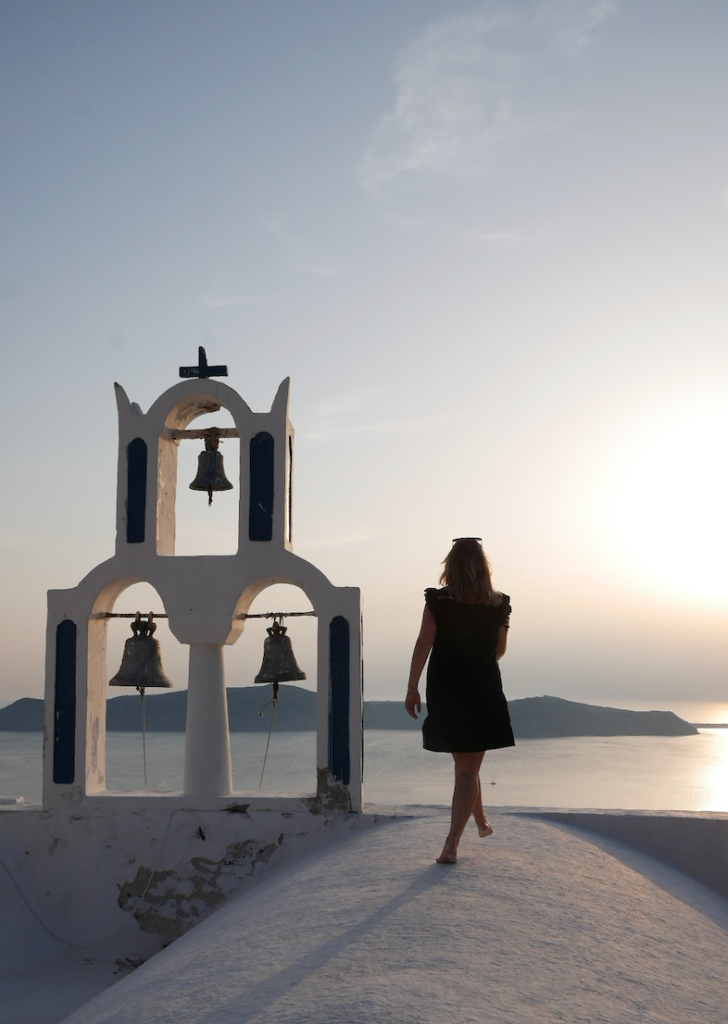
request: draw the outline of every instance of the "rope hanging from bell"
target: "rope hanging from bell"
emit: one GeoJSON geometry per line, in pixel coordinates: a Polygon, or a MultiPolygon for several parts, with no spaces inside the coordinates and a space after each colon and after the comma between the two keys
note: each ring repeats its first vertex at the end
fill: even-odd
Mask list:
{"type": "Polygon", "coordinates": [[[265,704],[259,713],[259,717],[263,717],[265,710],[269,705],[273,705],[273,710],[270,723],[259,784],[259,792],[262,791],[263,780],[272,732],[278,700],[278,696],[279,686],[278,682],[273,682],[273,698],[265,704]]]}

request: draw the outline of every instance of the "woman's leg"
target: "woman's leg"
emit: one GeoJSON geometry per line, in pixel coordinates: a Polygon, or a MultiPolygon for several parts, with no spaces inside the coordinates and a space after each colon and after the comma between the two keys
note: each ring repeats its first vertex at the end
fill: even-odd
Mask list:
{"type": "Polygon", "coordinates": [[[482,789],[479,775],[478,778],[478,793],[473,810],[473,817],[478,828],[479,837],[486,837],[493,834],[493,829],[484,811],[482,800],[482,789]]]}
{"type": "MultiPolygon", "coordinates": [[[[473,810],[473,817],[476,823],[480,837],[486,837],[493,834],[493,829],[484,810],[482,800],[482,785],[478,774],[478,792],[473,810]]],[[[455,767],[455,756],[453,753],[454,765],[455,767]]]]}
{"type": "Polygon", "coordinates": [[[452,753],[455,763],[455,782],[452,805],[451,820],[451,827],[442,852],[437,863],[456,863],[459,840],[470,817],[474,810],[479,790],[478,772],[485,752],[452,753]]]}

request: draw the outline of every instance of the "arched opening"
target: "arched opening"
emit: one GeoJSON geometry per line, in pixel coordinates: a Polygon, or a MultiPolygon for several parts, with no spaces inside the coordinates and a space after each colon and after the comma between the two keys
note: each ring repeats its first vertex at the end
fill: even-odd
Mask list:
{"type": "MultiPolygon", "coordinates": [[[[176,505],[176,555],[208,555],[235,554],[238,549],[238,533],[240,490],[240,440],[236,438],[221,438],[218,451],[224,460],[224,474],[232,485],[232,490],[214,492],[211,505],[205,492],[190,489],[190,485],[197,477],[199,456],[205,449],[205,440],[184,438],[179,441],[178,454],[176,505]]],[[[225,409],[200,415],[187,426],[188,430],[204,430],[212,427],[235,428],[233,418],[225,409]]]]}
{"type": "Polygon", "coordinates": [[[107,685],[120,671],[126,642],[132,635],[132,618],[113,617],[108,620],[106,655],[106,792],[145,792],[144,760],[146,751],[146,790],[150,792],[176,792],[182,790],[186,709],[185,694],[188,672],[188,648],[178,642],[169,629],[166,618],[156,618],[165,611],[157,591],[148,583],[137,583],[128,587],[116,600],[113,615],[155,612],[156,629],[152,638],[159,643],[162,669],[174,688],[146,687],[144,701],[135,686],[107,685]],[[143,716],[146,728],[143,733],[143,716]]]}
{"type": "MultiPolygon", "coordinates": [[[[254,795],[258,793],[297,796],[314,794],[316,787],[316,716],[318,619],[311,615],[287,617],[283,619],[297,664],[307,677],[304,681],[281,682],[274,716],[272,684],[254,684],[262,665],[267,629],[273,625],[272,618],[248,619],[242,634],[235,644],[226,650],[226,677],[230,718],[231,746],[234,791],[254,795]],[[262,789],[259,783],[265,760],[262,789]]],[[[312,605],[301,588],[287,584],[275,584],[265,589],[251,605],[248,615],[276,612],[313,612],[312,605]]]]}

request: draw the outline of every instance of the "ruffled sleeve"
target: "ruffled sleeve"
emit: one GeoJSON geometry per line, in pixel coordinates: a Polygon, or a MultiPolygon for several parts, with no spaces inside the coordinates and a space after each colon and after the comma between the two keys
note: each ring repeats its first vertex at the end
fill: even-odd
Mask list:
{"type": "Polygon", "coordinates": [[[426,606],[436,619],[437,617],[439,598],[440,591],[435,588],[427,588],[424,594],[426,606]]]}
{"type": "Polygon", "coordinates": [[[512,608],[509,595],[505,594],[502,594],[502,601],[499,607],[500,615],[500,624],[504,624],[511,613],[512,608]]]}

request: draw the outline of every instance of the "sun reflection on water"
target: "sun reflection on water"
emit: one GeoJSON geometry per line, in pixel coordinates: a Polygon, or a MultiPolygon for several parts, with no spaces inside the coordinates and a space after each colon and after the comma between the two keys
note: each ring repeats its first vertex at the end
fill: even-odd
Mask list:
{"type": "Polygon", "coordinates": [[[700,781],[699,810],[728,812],[728,729],[711,729],[701,731],[701,736],[707,741],[706,748],[705,762],[703,766],[703,777],[700,781]]]}

